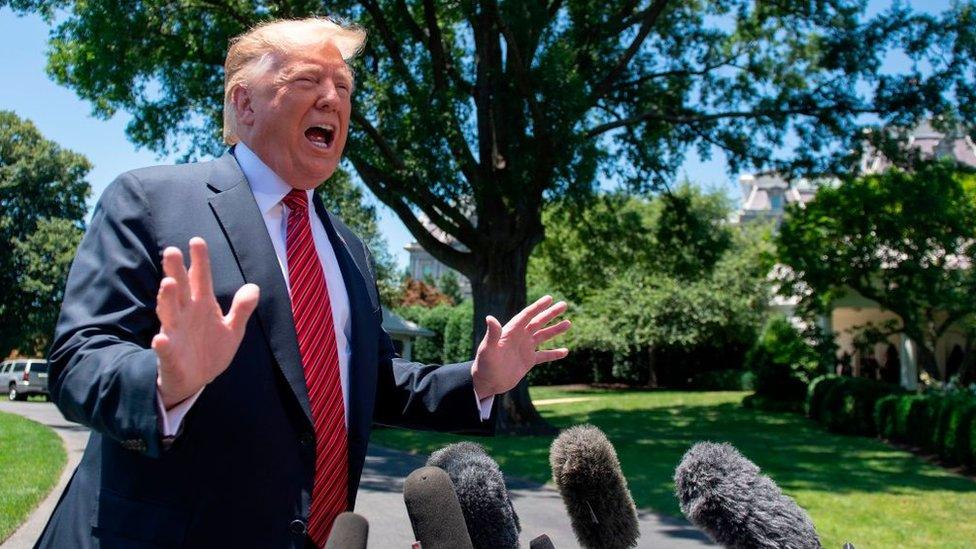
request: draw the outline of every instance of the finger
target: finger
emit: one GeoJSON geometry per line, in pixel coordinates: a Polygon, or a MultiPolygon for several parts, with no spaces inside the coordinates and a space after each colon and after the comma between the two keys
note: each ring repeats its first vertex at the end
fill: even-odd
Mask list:
{"type": "Polygon", "coordinates": [[[552,297],[548,295],[545,295],[532,304],[523,309],[510,320],[509,325],[516,327],[521,327],[525,325],[533,318],[547,307],[552,301],[552,297]]]}
{"type": "Polygon", "coordinates": [[[199,237],[195,237],[190,240],[190,246],[191,266],[189,271],[189,275],[191,292],[191,297],[196,300],[213,296],[211,268],[207,245],[203,239],[199,237]]]}
{"type": "Polygon", "coordinates": [[[163,269],[165,275],[174,279],[177,284],[177,296],[181,306],[185,306],[188,302],[190,298],[190,287],[189,280],[182,253],[179,248],[170,246],[166,248],[163,253],[163,269]]]}
{"type": "Polygon", "coordinates": [[[170,340],[166,334],[158,333],[152,338],[151,347],[156,353],[160,360],[160,365],[164,366],[172,363],[174,350],[170,340]]]}
{"type": "Polygon", "coordinates": [[[561,301],[544,310],[544,311],[534,317],[527,327],[530,332],[535,332],[547,324],[552,320],[564,312],[565,312],[568,306],[566,302],[561,301]]]}
{"type": "Polygon", "coordinates": [[[487,328],[485,337],[486,341],[489,346],[496,346],[501,338],[502,331],[502,327],[499,321],[493,316],[490,315],[486,317],[486,324],[487,328]]]}
{"type": "Polygon", "coordinates": [[[163,328],[167,328],[171,329],[176,327],[179,320],[181,308],[178,295],[179,289],[176,281],[172,277],[167,277],[162,280],[157,297],[156,313],[163,328]]]}
{"type": "Polygon", "coordinates": [[[243,334],[246,325],[248,320],[256,308],[258,303],[260,294],[258,285],[252,284],[245,284],[235,293],[230,310],[224,319],[225,324],[236,334],[243,334]]]}
{"type": "Polygon", "coordinates": [[[569,330],[571,326],[571,321],[567,319],[553,325],[538,331],[534,334],[533,339],[536,345],[541,344],[569,330]]]}
{"type": "Polygon", "coordinates": [[[543,363],[561,359],[566,357],[569,352],[565,347],[556,349],[537,351],[535,354],[535,364],[537,365],[543,363]]]}

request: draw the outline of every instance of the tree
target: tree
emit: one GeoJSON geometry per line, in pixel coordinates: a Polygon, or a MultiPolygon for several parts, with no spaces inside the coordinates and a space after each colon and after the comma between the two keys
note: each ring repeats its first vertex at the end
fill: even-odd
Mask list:
{"type": "MultiPolygon", "coordinates": [[[[663,366],[658,359],[664,351],[686,352],[703,348],[727,349],[727,356],[749,347],[762,323],[769,294],[766,274],[771,265],[772,252],[768,226],[729,227],[726,222],[730,211],[725,198],[717,194],[705,194],[686,183],[674,191],[649,201],[620,195],[601,196],[583,211],[570,206],[545,213],[550,237],[538,247],[530,265],[530,279],[535,287],[549,287],[567,296],[575,303],[575,328],[567,337],[575,347],[614,352],[616,377],[655,386],[660,383],[663,366]]],[[[690,372],[670,371],[671,379],[690,377],[690,372]]]]}
{"type": "Polygon", "coordinates": [[[67,264],[62,261],[62,246],[71,244],[74,233],[67,228],[70,224],[80,230],[90,189],[85,177],[91,166],[83,156],[62,148],[42,136],[33,123],[9,111],[0,111],[0,234],[3,244],[0,248],[0,356],[6,356],[13,348],[22,347],[23,351],[38,351],[39,336],[48,334],[40,328],[58,311],[59,302],[54,299],[65,281],[56,278],[65,275],[67,264]]]}
{"type": "MultiPolygon", "coordinates": [[[[899,4],[867,20],[862,0],[775,2],[752,0],[613,0],[519,1],[346,0],[329,3],[328,10],[361,23],[374,34],[358,64],[360,74],[347,156],[368,188],[397,214],[427,252],[470,279],[474,303],[473,347],[485,329],[484,316],[491,314],[504,321],[526,304],[526,262],[545,235],[541,212],[551,200],[592,195],[602,173],[631,191],[655,190],[670,182],[689,151],[724,151],[731,171],[750,166],[828,173],[849,165],[849,151],[861,146],[860,130],[873,114],[883,122],[908,124],[934,113],[971,122],[976,118],[976,85],[971,69],[976,45],[972,2],[959,3],[942,16],[918,14],[899,4]],[[881,74],[881,60],[896,48],[914,63],[904,74],[881,74]],[[420,213],[464,248],[445,245],[419,219],[420,213]],[[778,155],[787,136],[796,136],[799,145],[778,155]]],[[[221,67],[228,39],[263,19],[319,14],[320,4],[303,0],[116,3],[108,0],[0,0],[0,4],[41,14],[54,24],[49,61],[49,74],[91,102],[96,115],[107,116],[122,109],[134,115],[127,132],[134,142],[160,152],[182,147],[188,155],[218,152],[221,114],[221,67]]],[[[540,422],[524,383],[502,399],[501,428],[515,428],[540,422]]]]}
{"type": "Polygon", "coordinates": [[[809,317],[829,310],[830,302],[849,288],[896,314],[900,320],[886,325],[864,327],[880,338],[902,332],[918,345],[920,366],[938,379],[934,345],[952,324],[972,318],[976,310],[976,285],[976,209],[976,174],[958,168],[952,160],[918,163],[913,172],[894,168],[882,174],[847,178],[835,187],[823,186],[805,208],[790,208],[776,241],[778,258],[786,267],[781,292],[802,298],[798,309],[809,317]]]}
{"type": "Polygon", "coordinates": [[[17,317],[20,335],[18,347],[22,353],[41,355],[45,353],[53,333],[63,297],[68,272],[84,232],[79,222],[58,218],[38,220],[37,229],[24,240],[14,238],[16,272],[18,276],[18,289],[24,308],[17,317]]]}

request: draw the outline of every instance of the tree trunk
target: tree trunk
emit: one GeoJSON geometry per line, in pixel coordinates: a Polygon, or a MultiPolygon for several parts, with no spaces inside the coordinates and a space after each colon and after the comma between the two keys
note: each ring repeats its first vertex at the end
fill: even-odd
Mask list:
{"type": "MultiPolygon", "coordinates": [[[[486,330],[485,317],[491,314],[503,325],[526,306],[526,277],[528,258],[534,243],[527,243],[513,251],[498,253],[487,253],[477,266],[478,272],[471,279],[473,302],[473,347],[475,351],[483,338],[486,330]]],[[[535,408],[529,395],[527,379],[523,379],[514,389],[500,396],[496,426],[496,431],[511,434],[555,434],[556,430],[544,420],[535,408]]]]}
{"type": "Polygon", "coordinates": [[[650,345],[647,350],[648,366],[648,374],[647,387],[652,388],[658,388],[658,378],[656,370],[657,364],[655,353],[655,345],[650,345]]]}

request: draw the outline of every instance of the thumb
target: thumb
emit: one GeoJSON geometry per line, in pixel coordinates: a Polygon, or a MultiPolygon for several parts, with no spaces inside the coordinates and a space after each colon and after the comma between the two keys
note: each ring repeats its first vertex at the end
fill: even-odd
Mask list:
{"type": "Polygon", "coordinates": [[[484,341],[487,346],[492,346],[497,345],[500,339],[502,331],[502,328],[498,320],[490,315],[486,317],[486,331],[484,341]]]}
{"type": "Polygon", "coordinates": [[[242,333],[248,320],[258,304],[260,292],[257,285],[249,283],[244,285],[235,293],[230,310],[224,319],[225,323],[236,333],[242,333]]]}

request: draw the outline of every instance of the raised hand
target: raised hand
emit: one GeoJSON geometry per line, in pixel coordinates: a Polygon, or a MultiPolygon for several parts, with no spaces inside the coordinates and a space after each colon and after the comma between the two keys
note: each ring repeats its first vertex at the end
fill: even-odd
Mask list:
{"type": "Polygon", "coordinates": [[[191,396],[215,378],[228,367],[242,341],[247,321],[257,306],[260,288],[253,284],[245,284],[236,292],[229,313],[224,317],[214,294],[208,249],[203,238],[195,237],[189,241],[191,264],[189,271],[185,268],[181,251],[175,247],[167,247],[163,253],[163,268],[165,276],[161,282],[157,298],[156,312],[161,324],[160,332],[153,338],[151,345],[159,357],[157,387],[164,405],[167,409],[191,396]]]}
{"type": "Polygon", "coordinates": [[[511,319],[504,327],[492,316],[486,317],[487,331],[479,347],[471,370],[476,393],[481,399],[510,390],[537,364],[562,359],[568,355],[568,349],[564,348],[545,350],[538,350],[538,346],[571,328],[571,322],[567,319],[553,325],[546,326],[567,309],[565,301],[552,305],[552,297],[547,295],[525,308],[511,319]]]}

